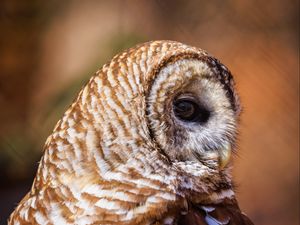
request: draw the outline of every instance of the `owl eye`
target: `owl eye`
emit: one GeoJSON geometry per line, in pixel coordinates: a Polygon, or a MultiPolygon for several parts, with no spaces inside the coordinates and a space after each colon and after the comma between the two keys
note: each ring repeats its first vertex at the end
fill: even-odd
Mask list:
{"type": "Polygon", "coordinates": [[[197,103],[194,99],[181,98],[174,101],[173,106],[173,110],[176,117],[181,120],[187,122],[198,122],[203,123],[207,121],[210,115],[210,112],[202,106],[197,103]]]}

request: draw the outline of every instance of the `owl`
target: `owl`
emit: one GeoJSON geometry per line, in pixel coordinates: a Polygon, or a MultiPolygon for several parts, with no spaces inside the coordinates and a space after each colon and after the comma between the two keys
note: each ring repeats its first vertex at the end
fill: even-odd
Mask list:
{"type": "Polygon", "coordinates": [[[237,225],[248,225],[253,223],[241,212],[235,197],[234,186],[230,173],[231,167],[231,152],[235,150],[235,143],[240,110],[239,99],[234,86],[233,78],[228,69],[215,58],[203,50],[173,41],[152,41],[132,48],[117,55],[97,72],[82,89],[46,141],[42,158],[30,192],[23,198],[9,218],[8,224],[90,224],[125,225],[141,224],[150,225],[237,225]]]}

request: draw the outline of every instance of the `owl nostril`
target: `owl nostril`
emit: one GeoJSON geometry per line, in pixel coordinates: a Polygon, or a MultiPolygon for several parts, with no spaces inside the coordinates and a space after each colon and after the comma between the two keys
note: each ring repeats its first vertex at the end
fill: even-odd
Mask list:
{"type": "Polygon", "coordinates": [[[173,106],[173,110],[176,117],[181,120],[185,122],[196,122],[203,123],[207,122],[210,116],[210,111],[208,110],[203,106],[198,103],[193,99],[187,98],[179,98],[174,101],[173,106]]]}

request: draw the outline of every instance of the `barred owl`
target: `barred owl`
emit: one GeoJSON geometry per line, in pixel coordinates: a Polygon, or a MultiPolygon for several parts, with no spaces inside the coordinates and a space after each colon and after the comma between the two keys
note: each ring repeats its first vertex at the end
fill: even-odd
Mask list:
{"type": "Polygon", "coordinates": [[[230,173],[230,153],[234,150],[240,106],[232,75],[224,65],[203,50],[173,41],[154,41],[139,45],[115,56],[111,61],[103,66],[85,85],[46,141],[42,158],[30,192],[26,195],[9,218],[9,224],[143,224],[189,225],[253,224],[241,211],[235,198],[234,187],[230,173]]]}

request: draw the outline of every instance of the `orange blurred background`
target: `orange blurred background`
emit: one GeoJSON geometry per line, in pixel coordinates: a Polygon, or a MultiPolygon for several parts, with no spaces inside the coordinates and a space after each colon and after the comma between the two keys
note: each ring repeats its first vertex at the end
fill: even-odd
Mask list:
{"type": "Polygon", "coordinates": [[[256,224],[269,225],[297,225],[299,221],[299,2],[295,0],[284,1],[278,0],[263,1],[253,0],[240,1],[236,0],[217,0],[213,1],[197,0],[184,1],[176,0],[153,1],[141,0],[83,1],[75,0],[31,1],[1,0],[0,5],[0,172],[0,224],[4,224],[11,211],[29,189],[42,152],[42,146],[55,124],[81,87],[95,71],[118,52],[141,42],[158,39],[169,39],[179,41],[205,49],[218,58],[231,69],[235,77],[244,108],[240,129],[239,153],[235,160],[234,176],[238,187],[237,194],[241,207],[256,224]]]}

